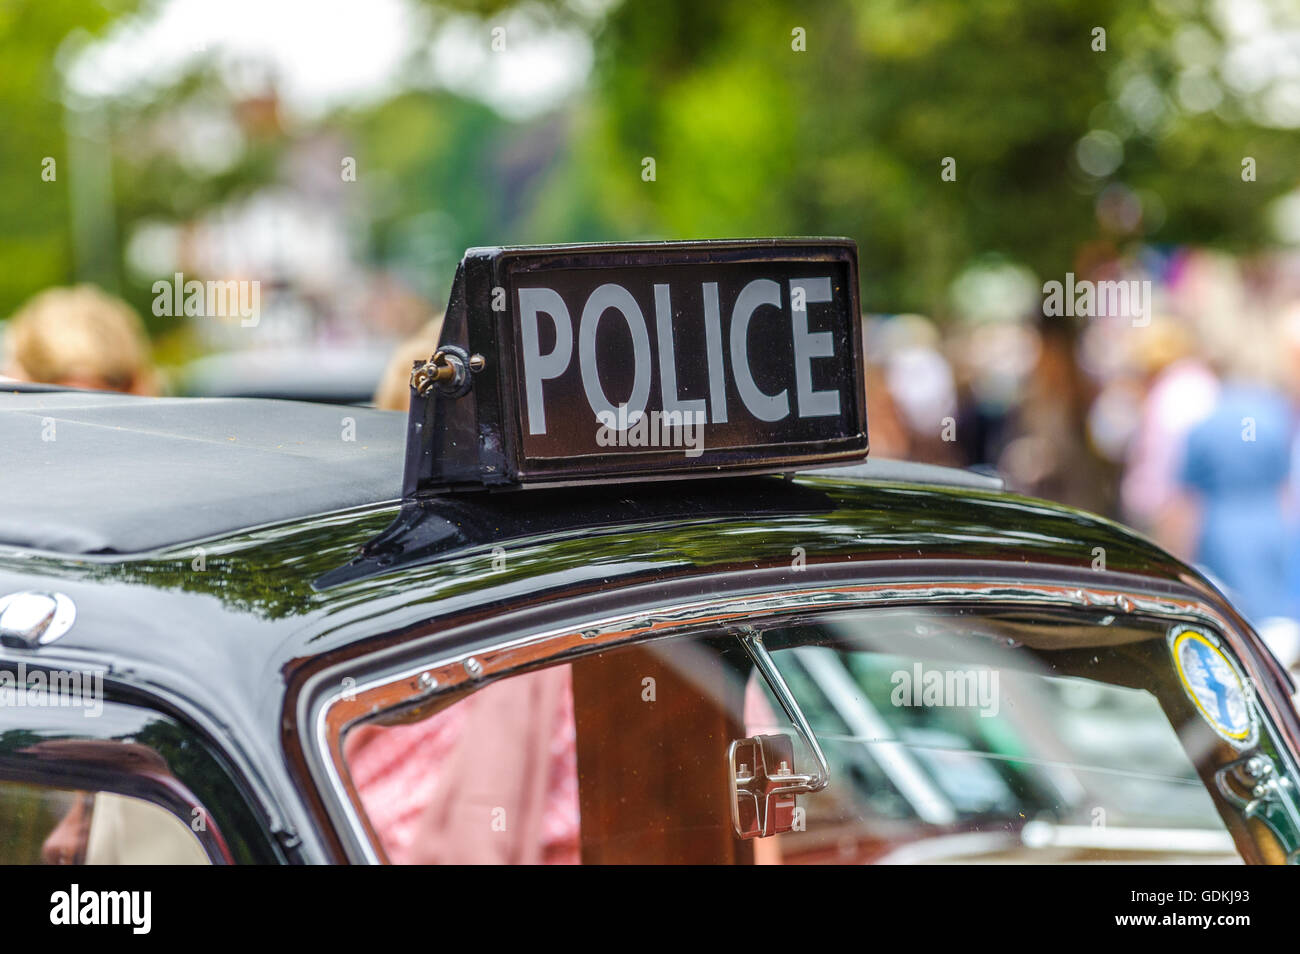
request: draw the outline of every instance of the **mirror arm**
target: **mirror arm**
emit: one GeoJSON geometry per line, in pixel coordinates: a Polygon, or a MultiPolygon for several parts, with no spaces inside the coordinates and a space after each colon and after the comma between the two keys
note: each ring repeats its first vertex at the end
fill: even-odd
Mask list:
{"type": "Polygon", "coordinates": [[[806,717],[762,641],[762,633],[751,627],[741,627],[737,632],[737,636],[760,674],[766,681],[797,731],[814,755],[818,767],[815,775],[804,790],[808,792],[818,792],[826,788],[830,781],[830,771],[826,758],[806,717]]]}

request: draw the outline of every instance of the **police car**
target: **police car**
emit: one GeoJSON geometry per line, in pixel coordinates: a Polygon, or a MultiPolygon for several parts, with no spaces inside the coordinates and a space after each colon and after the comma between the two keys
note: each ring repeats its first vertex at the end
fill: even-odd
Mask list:
{"type": "Polygon", "coordinates": [[[7,862],[337,863],[508,862],[518,863],[1294,862],[1300,854],[1296,717],[1287,676],[1233,607],[1199,574],[1120,525],[1061,506],[1006,493],[995,478],[868,458],[856,247],[842,239],[471,249],[457,273],[439,350],[412,368],[410,414],[254,399],[152,399],[21,386],[0,397],[0,860],[7,862]]]}

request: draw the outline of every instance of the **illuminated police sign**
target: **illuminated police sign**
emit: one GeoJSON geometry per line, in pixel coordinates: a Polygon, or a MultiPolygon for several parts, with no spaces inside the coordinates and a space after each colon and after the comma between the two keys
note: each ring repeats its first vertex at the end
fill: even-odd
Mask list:
{"type": "Polygon", "coordinates": [[[449,306],[438,361],[453,367],[417,369],[408,446],[407,493],[469,485],[503,486],[598,481],[602,478],[675,477],[736,472],[773,472],[863,458],[867,449],[855,248],[848,240],[785,240],[471,250],[463,260],[449,306]]]}

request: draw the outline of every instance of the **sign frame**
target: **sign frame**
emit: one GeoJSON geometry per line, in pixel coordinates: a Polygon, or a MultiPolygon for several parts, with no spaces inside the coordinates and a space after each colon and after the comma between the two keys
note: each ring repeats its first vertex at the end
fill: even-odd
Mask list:
{"type": "Polygon", "coordinates": [[[869,451],[856,245],[851,239],[821,237],[677,242],[585,244],[476,248],[467,251],[456,273],[438,347],[475,358],[467,387],[421,393],[412,386],[403,495],[408,497],[484,488],[510,489],[648,480],[678,480],[713,476],[785,473],[816,467],[841,465],[864,459],[869,451]],[[517,365],[520,346],[515,286],[520,277],[581,269],[649,269],[679,265],[757,265],[831,263],[846,273],[852,406],[841,413],[854,431],[832,439],[704,449],[698,457],[686,459],[680,449],[657,448],[644,451],[599,453],[563,458],[529,458],[524,455],[522,414],[516,409],[522,392],[517,365]]]}

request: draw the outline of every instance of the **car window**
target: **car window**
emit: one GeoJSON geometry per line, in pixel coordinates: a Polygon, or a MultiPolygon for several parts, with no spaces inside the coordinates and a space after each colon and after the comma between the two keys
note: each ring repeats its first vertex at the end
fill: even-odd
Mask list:
{"type": "Polygon", "coordinates": [[[185,822],[164,808],[144,800],[108,792],[75,791],[19,782],[0,781],[0,864],[80,864],[103,865],[132,864],[209,864],[201,843],[185,822]]]}
{"type": "Polygon", "coordinates": [[[817,860],[824,852],[843,862],[972,860],[1079,861],[1114,859],[1153,861],[1225,861],[1239,858],[1234,843],[1175,731],[1154,697],[1144,690],[1046,674],[971,667],[971,662],[805,646],[775,654],[827,755],[831,777],[847,781],[807,800],[807,833],[779,838],[790,859],[817,860]]]}
{"type": "Polygon", "coordinates": [[[768,624],[608,649],[372,720],[350,731],[343,752],[371,836],[395,862],[794,863],[1134,861],[1148,863],[1286,860],[1298,850],[1295,775],[1230,649],[1210,630],[1158,618],[1037,614],[953,608],[839,613],[796,625],[768,624]]]}

